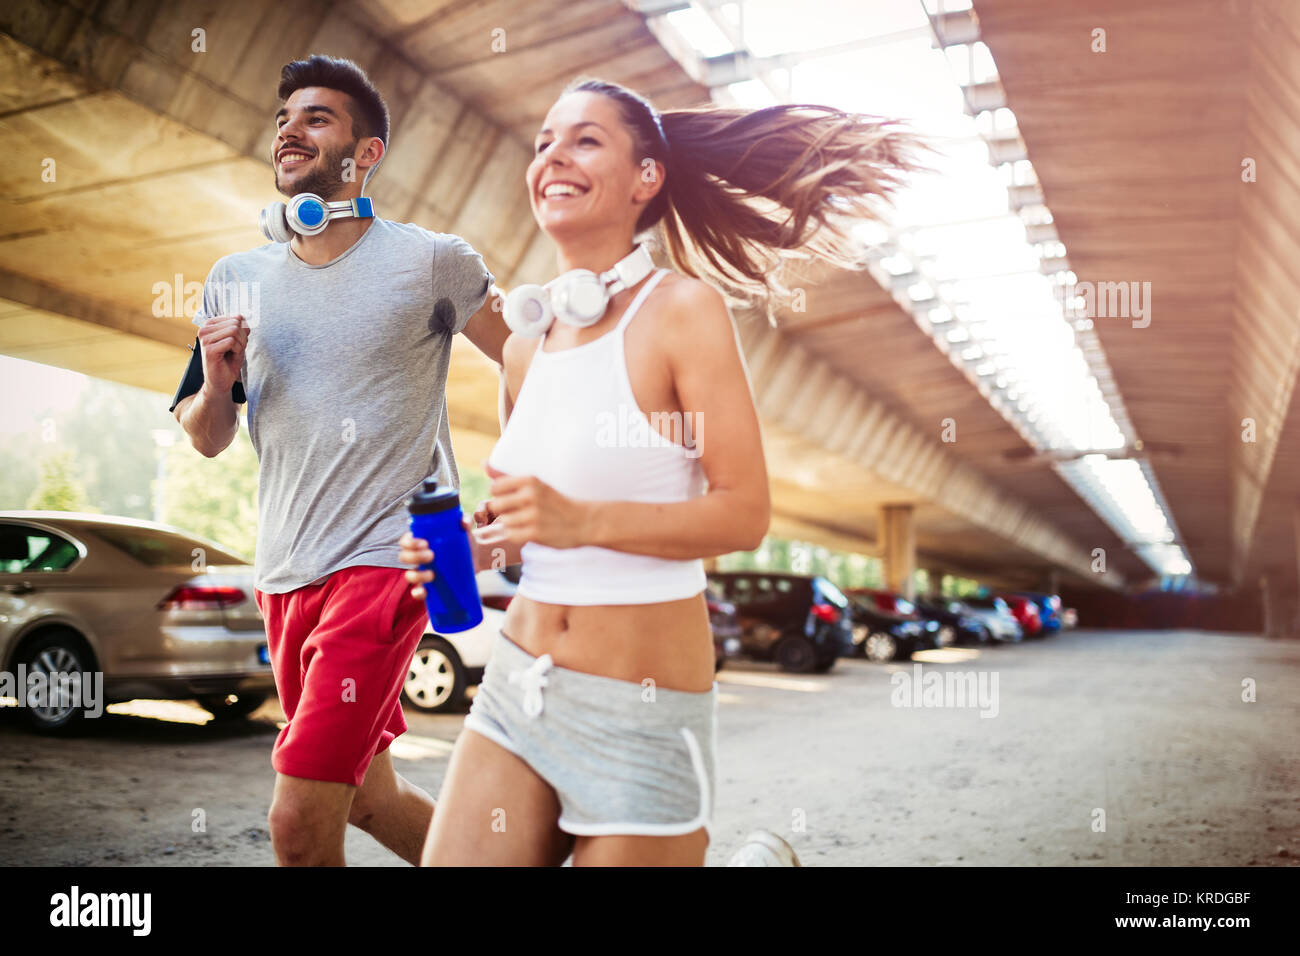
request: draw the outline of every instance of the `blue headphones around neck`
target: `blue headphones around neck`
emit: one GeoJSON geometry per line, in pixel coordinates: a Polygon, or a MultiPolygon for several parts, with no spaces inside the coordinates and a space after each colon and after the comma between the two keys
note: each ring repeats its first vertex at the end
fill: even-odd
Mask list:
{"type": "Polygon", "coordinates": [[[372,200],[368,196],[347,200],[328,202],[316,194],[303,192],[293,197],[288,204],[276,202],[264,207],[259,216],[259,227],[264,236],[270,241],[284,243],[290,242],[295,234],[306,236],[316,235],[324,231],[330,221],[345,218],[373,218],[375,214],[372,200]]]}
{"type": "MultiPolygon", "coordinates": [[[[331,220],[346,218],[373,218],[375,214],[372,198],[363,196],[351,200],[327,201],[316,194],[305,192],[293,197],[288,203],[275,202],[265,207],[259,214],[259,227],[263,235],[272,242],[289,243],[295,235],[312,236],[323,232],[331,220]]],[[[382,158],[367,170],[362,187],[363,194],[372,175],[386,157],[382,158]]]]}

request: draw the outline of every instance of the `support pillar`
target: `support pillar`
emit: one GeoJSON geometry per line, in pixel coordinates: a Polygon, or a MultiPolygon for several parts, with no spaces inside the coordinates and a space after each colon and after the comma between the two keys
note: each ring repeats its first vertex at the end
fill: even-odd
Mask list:
{"type": "Polygon", "coordinates": [[[880,508],[878,541],[880,541],[886,587],[891,591],[900,594],[910,600],[915,597],[914,576],[916,557],[914,513],[912,504],[898,505],[885,505],[880,508]]]}
{"type": "Polygon", "coordinates": [[[1279,624],[1277,619],[1275,594],[1276,586],[1267,573],[1260,577],[1260,592],[1263,614],[1263,623],[1262,630],[1265,637],[1275,637],[1279,624]]]}
{"type": "Polygon", "coordinates": [[[1296,578],[1292,583],[1295,588],[1295,600],[1291,601],[1290,608],[1291,612],[1286,623],[1282,628],[1287,637],[1300,637],[1300,498],[1296,498],[1295,504],[1291,506],[1291,527],[1292,535],[1295,539],[1296,553],[1296,578]]]}
{"type": "Polygon", "coordinates": [[[1300,499],[1296,499],[1292,509],[1294,540],[1296,551],[1296,579],[1294,583],[1296,587],[1296,599],[1292,606],[1293,612],[1290,624],[1289,637],[1300,637],[1300,499]]]}
{"type": "Polygon", "coordinates": [[[939,599],[942,595],[942,580],[944,572],[938,569],[932,567],[927,569],[927,575],[929,583],[929,592],[926,596],[932,599],[939,599]]]}

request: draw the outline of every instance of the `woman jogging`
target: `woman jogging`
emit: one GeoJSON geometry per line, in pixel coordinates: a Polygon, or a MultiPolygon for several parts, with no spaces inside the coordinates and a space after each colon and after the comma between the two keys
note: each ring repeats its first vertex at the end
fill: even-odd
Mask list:
{"type": "MultiPolygon", "coordinates": [[[[582,78],[568,85],[545,118],[525,180],[535,220],[556,245],[560,273],[583,268],[611,282],[609,301],[562,279],[549,286],[557,322],[534,303],[513,317],[541,318],[542,335],[512,334],[504,346],[503,432],[488,461],[492,495],[476,514],[476,564],[481,568],[523,562],[520,584],[449,765],[422,857],[425,865],[559,865],[572,853],[574,865],[702,865],[715,788],[716,684],[702,558],[758,547],[768,528],[770,505],[759,423],[724,292],[734,301],[781,297],[780,264],[787,258],[818,258],[851,268],[861,257],[850,227],[875,214],[909,167],[910,138],[887,123],[822,107],[678,110],[660,114],[642,96],[616,84],[582,78]],[[635,238],[658,225],[675,270],[653,269],[635,238]]],[[[407,535],[400,540],[404,564],[430,562],[428,545],[407,535]]],[[[417,598],[433,572],[407,571],[417,598]]]]}

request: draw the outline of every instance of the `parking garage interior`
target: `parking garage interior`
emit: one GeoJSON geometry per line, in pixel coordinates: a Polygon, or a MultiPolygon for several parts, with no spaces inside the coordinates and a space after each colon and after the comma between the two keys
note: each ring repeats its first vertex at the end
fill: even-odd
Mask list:
{"type": "MultiPolygon", "coordinates": [[[[938,151],[933,174],[919,176],[887,221],[864,224],[862,268],[849,272],[815,261],[791,264],[785,280],[808,294],[775,310],[731,308],[761,426],[772,496],[771,537],[880,562],[882,588],[910,599],[947,581],[991,593],[1053,593],[1104,639],[1132,630],[1300,640],[1300,100],[1300,5],[1286,0],[1043,3],[1036,0],[882,2],[842,39],[824,22],[812,38],[771,36],[762,0],[481,0],[171,4],[28,0],[0,9],[0,136],[10,174],[0,180],[0,356],[151,392],[161,428],[195,334],[186,292],[224,254],[261,245],[257,212],[275,198],[269,157],[280,65],[308,50],[354,59],[385,92],[393,120],[391,152],[368,190],[383,217],[462,237],[480,252],[502,290],[554,276],[555,248],[536,228],[522,184],[537,127],[563,86],[578,72],[629,84],[666,111],[718,104],[753,106],[840,95],[844,109],[921,111],[938,151]],[[505,24],[502,43],[479,42],[505,24]],[[159,310],[160,287],[177,306],[159,310]]],[[[455,456],[482,462],[500,434],[497,367],[458,335],[445,392],[455,456]]]]}

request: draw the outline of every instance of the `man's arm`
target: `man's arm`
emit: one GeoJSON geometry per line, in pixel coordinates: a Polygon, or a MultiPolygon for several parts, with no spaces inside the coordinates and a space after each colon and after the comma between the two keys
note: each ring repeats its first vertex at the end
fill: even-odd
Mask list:
{"type": "Polygon", "coordinates": [[[206,385],[197,393],[183,398],[176,406],[175,417],[189,436],[193,447],[206,457],[211,458],[215,457],[233,442],[239,429],[238,407],[229,394],[217,395],[206,385]]]}
{"type": "Polygon", "coordinates": [[[495,283],[490,286],[489,291],[478,311],[471,316],[464,326],[463,333],[481,352],[498,365],[502,365],[504,343],[510,332],[504,320],[502,311],[505,293],[495,283]]]}
{"type": "Polygon", "coordinates": [[[206,457],[214,457],[230,445],[238,433],[239,423],[236,400],[244,397],[239,381],[249,330],[241,316],[218,316],[205,322],[199,333],[189,367],[179,387],[173,406],[174,415],[189,437],[194,448],[206,457]]]}

